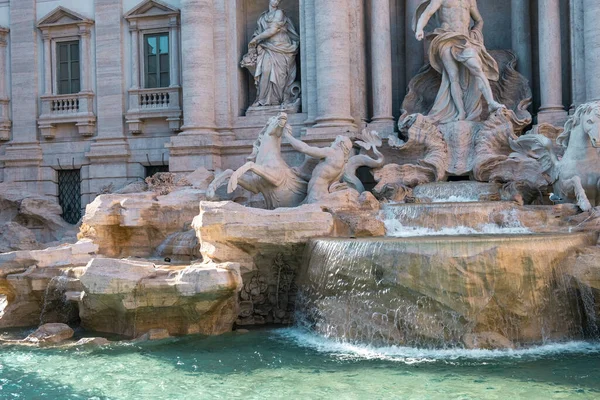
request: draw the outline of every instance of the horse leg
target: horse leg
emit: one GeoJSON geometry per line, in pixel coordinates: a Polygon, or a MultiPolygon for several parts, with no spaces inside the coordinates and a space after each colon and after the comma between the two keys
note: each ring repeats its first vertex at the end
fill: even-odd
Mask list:
{"type": "Polygon", "coordinates": [[[228,193],[232,193],[237,187],[238,186],[238,182],[244,174],[250,170],[254,166],[254,162],[248,162],[234,172],[232,174],[229,181],[228,186],[228,193]]]}
{"type": "Polygon", "coordinates": [[[577,205],[581,208],[582,211],[589,211],[592,207],[592,206],[589,200],[581,183],[581,180],[579,176],[575,176],[571,178],[562,182],[562,187],[566,193],[573,193],[577,201],[577,205]]]}
{"type": "Polygon", "coordinates": [[[271,167],[270,168],[259,165],[254,164],[250,170],[250,171],[254,173],[265,180],[270,184],[276,187],[280,186],[283,181],[283,171],[281,170],[275,169],[271,167]]]}

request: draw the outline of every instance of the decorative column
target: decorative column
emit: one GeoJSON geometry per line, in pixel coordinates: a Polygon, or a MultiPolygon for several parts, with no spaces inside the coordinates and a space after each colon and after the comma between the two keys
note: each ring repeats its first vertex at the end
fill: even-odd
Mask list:
{"type": "Polygon", "coordinates": [[[170,53],[170,87],[177,87],[180,85],[179,78],[179,36],[179,32],[178,21],[177,17],[171,17],[169,24],[169,31],[170,53]]]}
{"type": "Polygon", "coordinates": [[[181,48],[186,50],[182,52],[182,70],[183,110],[184,124],[179,135],[173,137],[167,146],[170,150],[170,172],[190,172],[200,167],[214,170],[220,168],[220,139],[219,134],[216,130],[215,93],[215,54],[214,47],[215,35],[214,31],[215,15],[213,0],[183,0],[181,4],[181,48]]]}
{"type": "Polygon", "coordinates": [[[316,124],[307,134],[318,134],[322,137],[346,132],[353,133],[357,131],[351,112],[351,97],[350,34],[349,5],[347,0],[315,1],[316,62],[316,71],[318,106],[316,124]]]}
{"type": "Polygon", "coordinates": [[[586,102],[600,100],[600,2],[597,0],[584,0],[583,4],[585,49],[586,89],[586,102]]]}
{"type": "Polygon", "coordinates": [[[6,59],[8,41],[9,29],[0,27],[0,113],[1,111],[0,120],[0,141],[5,141],[10,140],[11,123],[9,113],[9,104],[10,100],[7,93],[6,88],[7,72],[6,67],[7,57],[6,59]]]}
{"type": "Polygon", "coordinates": [[[214,30],[214,19],[213,0],[183,0],[181,13],[182,23],[182,48],[184,49],[182,61],[183,83],[183,103],[184,123],[182,134],[187,135],[215,134],[215,109],[214,30]]]}
{"type": "Polygon", "coordinates": [[[307,118],[305,122],[305,127],[310,127],[314,124],[316,119],[318,106],[316,66],[316,48],[315,15],[316,12],[315,7],[315,0],[303,0],[304,7],[304,14],[303,23],[305,33],[304,40],[301,39],[301,44],[305,50],[300,55],[304,65],[306,66],[302,83],[302,95],[303,99],[306,103],[306,108],[302,110],[307,113],[307,118]]]}
{"type": "Polygon", "coordinates": [[[415,33],[412,28],[413,24],[413,19],[415,16],[418,5],[423,1],[421,0],[406,0],[405,29],[405,34],[406,38],[405,42],[406,50],[406,81],[407,85],[415,76],[424,64],[425,55],[424,52],[424,46],[423,42],[419,42],[415,37],[415,33]]]}
{"type": "Polygon", "coordinates": [[[37,4],[36,0],[10,0],[9,6],[11,39],[10,46],[12,79],[11,86],[11,100],[16,105],[12,110],[13,125],[12,132],[12,139],[6,147],[4,155],[0,157],[0,161],[4,161],[4,182],[21,182],[25,190],[35,193],[56,195],[56,187],[52,182],[55,177],[49,168],[41,168],[43,158],[38,136],[37,120],[39,95],[38,48],[36,24],[36,12],[37,4]]]}
{"type": "Polygon", "coordinates": [[[512,48],[517,57],[517,68],[520,73],[528,79],[531,85],[532,77],[532,54],[531,31],[530,21],[531,17],[530,12],[530,0],[511,0],[511,7],[512,42],[512,48]]]}
{"type": "Polygon", "coordinates": [[[129,144],[126,137],[123,116],[125,109],[125,90],[123,49],[125,37],[122,27],[122,13],[123,7],[122,0],[95,0],[96,66],[96,75],[98,84],[96,90],[97,116],[97,135],[86,156],[90,159],[89,178],[89,191],[81,194],[88,196],[90,201],[107,185],[111,184],[117,187],[123,187],[131,178],[129,167],[129,144]]]}
{"type": "Polygon", "coordinates": [[[44,30],[42,33],[44,49],[43,53],[44,67],[44,95],[50,95],[53,93],[52,74],[52,60],[51,39],[48,30],[44,30]]]}
{"type": "Polygon", "coordinates": [[[586,102],[586,66],[585,62],[586,58],[585,49],[584,26],[581,22],[585,20],[583,0],[570,0],[570,34],[571,82],[571,87],[572,103],[570,108],[570,112],[574,112],[577,107],[586,102]]]}
{"type": "Polygon", "coordinates": [[[90,40],[91,34],[89,25],[79,25],[81,41],[81,92],[92,92],[91,79],[91,73],[90,69],[91,61],[91,49],[90,40]]]}
{"type": "Polygon", "coordinates": [[[541,105],[538,114],[538,123],[550,123],[556,126],[561,126],[566,121],[567,115],[563,105],[562,92],[562,70],[561,45],[560,5],[558,0],[538,0],[539,10],[539,44],[540,88],[541,105]]]}
{"type": "Polygon", "coordinates": [[[140,88],[140,79],[139,60],[140,56],[139,51],[139,32],[137,22],[136,20],[131,20],[129,26],[131,34],[131,89],[136,90],[140,88]]]}
{"type": "Polygon", "coordinates": [[[392,101],[393,97],[392,88],[392,54],[391,37],[390,4],[389,0],[371,0],[371,70],[372,92],[373,116],[370,124],[384,136],[394,133],[394,121],[392,109],[392,101]]]}

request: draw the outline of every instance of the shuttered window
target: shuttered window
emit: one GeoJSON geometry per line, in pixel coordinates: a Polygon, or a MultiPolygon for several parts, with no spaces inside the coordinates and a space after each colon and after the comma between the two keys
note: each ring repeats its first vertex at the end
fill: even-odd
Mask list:
{"type": "Polygon", "coordinates": [[[80,92],[80,66],[79,41],[70,41],[68,42],[61,42],[57,43],[57,74],[58,94],[72,94],[80,92]]]}

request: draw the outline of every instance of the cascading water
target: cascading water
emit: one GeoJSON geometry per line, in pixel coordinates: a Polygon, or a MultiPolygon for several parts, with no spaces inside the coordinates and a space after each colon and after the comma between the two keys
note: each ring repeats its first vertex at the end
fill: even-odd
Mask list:
{"type": "Polygon", "coordinates": [[[396,204],[386,205],[382,211],[382,218],[384,222],[387,236],[396,237],[404,237],[442,235],[504,234],[525,234],[533,232],[527,227],[523,225],[512,202],[470,202],[460,203],[448,202],[450,203],[396,204]]]}
{"type": "Polygon", "coordinates": [[[78,319],[78,312],[77,307],[74,303],[67,300],[65,294],[69,289],[69,285],[76,280],[68,276],[68,270],[62,274],[51,278],[45,290],[42,308],[40,315],[40,325],[51,322],[71,323],[78,319]]]}
{"type": "Polygon", "coordinates": [[[477,338],[485,337],[503,341],[508,347],[584,337],[576,290],[562,276],[563,261],[577,249],[595,244],[596,234],[573,234],[448,236],[420,238],[332,239],[315,240],[309,244],[302,278],[298,307],[299,319],[323,335],[345,341],[381,345],[406,345],[416,347],[445,347],[462,346],[467,335],[477,338]]]}

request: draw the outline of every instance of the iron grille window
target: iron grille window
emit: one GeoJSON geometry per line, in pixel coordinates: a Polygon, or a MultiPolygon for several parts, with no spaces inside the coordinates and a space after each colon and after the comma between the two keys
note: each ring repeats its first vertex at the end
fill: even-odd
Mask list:
{"type": "Polygon", "coordinates": [[[156,173],[169,172],[169,166],[167,165],[159,165],[157,166],[145,166],[145,177],[150,177],[156,174],[156,173]]]}
{"type": "Polygon", "coordinates": [[[80,169],[75,169],[71,170],[58,170],[58,183],[59,203],[63,210],[62,218],[66,221],[72,224],[76,224],[81,217],[81,202],[80,169]]]}
{"type": "Polygon", "coordinates": [[[169,87],[170,82],[169,38],[168,33],[160,33],[158,34],[152,34],[144,35],[145,59],[145,88],[162,88],[169,87]]]}
{"type": "Polygon", "coordinates": [[[80,92],[80,71],[79,48],[79,41],[70,41],[68,42],[61,42],[57,43],[57,58],[58,90],[58,94],[72,94],[80,92]]]}

